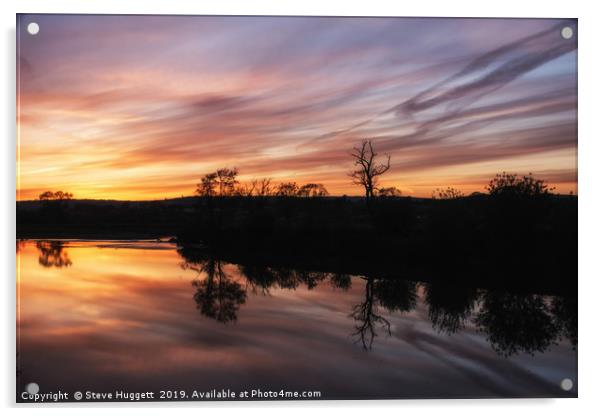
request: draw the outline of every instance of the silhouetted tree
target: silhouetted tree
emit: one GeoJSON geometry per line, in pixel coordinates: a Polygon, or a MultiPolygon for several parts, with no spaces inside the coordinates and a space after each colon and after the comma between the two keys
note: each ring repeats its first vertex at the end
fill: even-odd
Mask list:
{"type": "Polygon", "coordinates": [[[381,197],[401,197],[402,193],[398,188],[394,187],[384,187],[378,189],[378,196],[381,197]]]}
{"type": "Polygon", "coordinates": [[[278,196],[282,196],[289,197],[296,196],[298,193],[299,189],[298,185],[294,182],[286,182],[279,184],[276,191],[276,195],[278,196]]]}
{"type": "Polygon", "coordinates": [[[461,191],[457,189],[452,187],[447,187],[449,188],[442,189],[438,188],[433,191],[432,199],[440,199],[445,200],[456,199],[464,197],[464,195],[461,191]]]}
{"type": "Polygon", "coordinates": [[[262,180],[257,182],[256,191],[258,196],[268,196],[272,194],[273,192],[273,187],[271,183],[271,178],[263,178],[262,180]]]}
{"type": "Polygon", "coordinates": [[[208,173],[201,178],[201,182],[197,185],[196,194],[203,196],[230,196],[235,195],[236,187],[238,183],[236,179],[238,172],[237,168],[221,168],[214,172],[208,173]]]}
{"type": "Polygon", "coordinates": [[[300,187],[298,191],[298,195],[304,197],[321,197],[328,196],[329,194],[324,185],[320,184],[313,183],[309,183],[300,187]]]}
{"type": "Polygon", "coordinates": [[[216,195],[217,179],[217,173],[210,173],[205,175],[201,178],[201,182],[197,186],[196,193],[201,196],[208,196],[208,197],[216,195]]]}
{"type": "Polygon", "coordinates": [[[236,168],[228,169],[230,168],[221,168],[216,171],[218,192],[219,196],[230,196],[234,194],[236,185],[239,183],[236,178],[238,174],[238,169],[236,168]]]}
{"type": "Polygon", "coordinates": [[[350,175],[354,184],[363,186],[365,191],[366,201],[369,202],[374,196],[375,191],[378,186],[378,181],[379,177],[390,169],[390,155],[387,155],[387,159],[386,163],[379,163],[375,160],[378,154],[374,151],[371,140],[363,140],[361,148],[354,147],[351,155],[357,168],[350,173],[350,175]]]}
{"type": "Polygon", "coordinates": [[[233,195],[238,196],[249,197],[253,196],[256,191],[257,182],[258,181],[254,180],[249,184],[241,184],[237,186],[236,187],[233,193],[233,195]]]}
{"type": "MultiPolygon", "coordinates": [[[[543,249],[558,226],[551,217],[555,203],[551,190],[543,180],[535,179],[531,174],[521,177],[503,172],[492,179],[487,187],[489,193],[484,210],[484,224],[482,228],[488,235],[488,247],[498,247],[504,250],[511,247],[518,252],[524,252],[528,251],[532,253],[527,259],[531,264],[542,263],[545,257],[543,255],[549,253],[549,249],[543,249]]],[[[515,267],[523,264],[526,256],[510,256],[506,264],[515,267]]]]}
{"type": "Polygon", "coordinates": [[[53,192],[51,191],[47,191],[39,195],[39,199],[42,200],[69,200],[73,198],[73,194],[68,192],[60,191],[53,192]]]}
{"type": "Polygon", "coordinates": [[[550,195],[554,188],[550,188],[545,182],[544,180],[536,179],[530,172],[527,176],[520,177],[516,174],[511,174],[504,172],[501,174],[497,174],[489,183],[486,188],[486,189],[491,196],[520,197],[537,197],[550,195]]]}

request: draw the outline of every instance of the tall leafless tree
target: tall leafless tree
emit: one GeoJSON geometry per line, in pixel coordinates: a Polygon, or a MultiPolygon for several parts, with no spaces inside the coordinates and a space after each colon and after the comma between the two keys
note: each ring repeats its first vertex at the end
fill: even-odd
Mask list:
{"type": "Polygon", "coordinates": [[[354,147],[351,155],[353,158],[356,169],[351,172],[350,175],[354,184],[363,186],[365,190],[366,200],[368,203],[374,198],[375,190],[377,190],[379,177],[390,169],[390,155],[386,155],[387,158],[386,163],[380,163],[375,160],[378,154],[374,151],[371,140],[363,140],[361,148],[354,147]]]}

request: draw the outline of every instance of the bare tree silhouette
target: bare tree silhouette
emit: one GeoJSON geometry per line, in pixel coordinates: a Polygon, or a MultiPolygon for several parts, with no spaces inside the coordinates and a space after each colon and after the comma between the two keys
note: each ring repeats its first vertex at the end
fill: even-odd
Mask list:
{"type": "Polygon", "coordinates": [[[264,178],[260,181],[258,181],[258,183],[256,187],[256,192],[258,196],[268,196],[272,194],[273,192],[273,187],[271,183],[271,178],[264,178]]]}
{"type": "Polygon", "coordinates": [[[246,184],[241,184],[235,187],[234,194],[236,196],[248,197],[252,197],[255,194],[257,185],[257,180],[254,180],[250,182],[252,183],[246,184]]]}
{"type": "Polygon", "coordinates": [[[361,148],[354,147],[351,155],[354,160],[355,169],[349,174],[354,184],[363,186],[365,191],[366,200],[368,203],[374,198],[375,192],[378,188],[379,177],[390,169],[390,155],[387,155],[387,159],[386,163],[379,163],[375,160],[378,155],[374,150],[371,140],[363,140],[361,148]]]}

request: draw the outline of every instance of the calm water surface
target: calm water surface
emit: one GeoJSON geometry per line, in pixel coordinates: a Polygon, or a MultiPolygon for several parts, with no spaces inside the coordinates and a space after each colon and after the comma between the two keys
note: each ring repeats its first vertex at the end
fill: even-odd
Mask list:
{"type": "Polygon", "coordinates": [[[146,242],[20,241],[17,246],[19,277],[17,382],[19,393],[29,381],[39,383],[41,391],[135,391],[231,389],[237,391],[254,389],[275,390],[320,391],[323,398],[534,397],[576,396],[577,392],[576,303],[574,299],[534,294],[521,295],[424,283],[317,272],[306,272],[276,267],[232,264],[192,249],[178,249],[175,244],[146,242]],[[573,390],[565,393],[559,385],[565,377],[574,380],[573,390]]]}

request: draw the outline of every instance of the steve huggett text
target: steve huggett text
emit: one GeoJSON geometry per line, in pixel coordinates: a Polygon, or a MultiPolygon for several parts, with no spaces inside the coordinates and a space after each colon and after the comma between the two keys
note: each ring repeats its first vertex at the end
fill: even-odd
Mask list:
{"type": "Polygon", "coordinates": [[[318,399],[322,398],[322,393],[318,391],[305,390],[301,391],[280,389],[276,390],[253,389],[245,390],[217,389],[209,390],[166,390],[137,392],[118,390],[111,392],[77,391],[72,393],[63,391],[44,393],[33,393],[23,392],[20,399],[25,402],[50,402],[73,401],[153,401],[176,400],[257,400],[318,399]]]}

